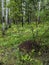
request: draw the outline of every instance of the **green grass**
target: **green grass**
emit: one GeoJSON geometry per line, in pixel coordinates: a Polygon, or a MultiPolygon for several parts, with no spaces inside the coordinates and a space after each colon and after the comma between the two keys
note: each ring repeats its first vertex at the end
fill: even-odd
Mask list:
{"type": "Polygon", "coordinates": [[[38,27],[36,27],[36,23],[32,23],[28,25],[28,24],[24,24],[24,27],[21,26],[19,23],[18,25],[14,25],[14,24],[12,24],[12,27],[5,32],[6,35],[4,37],[2,37],[2,33],[0,29],[0,45],[5,46],[7,45],[8,46],[12,45],[12,44],[14,45],[20,43],[26,40],[28,40],[28,39],[33,39],[33,33],[36,35],[36,31],[38,30],[38,35],[39,37],[42,36],[42,38],[41,39],[44,39],[45,42],[45,39],[48,40],[48,38],[46,37],[47,36],[49,35],[49,30],[45,33],[45,35],[42,34],[45,32],[45,30],[47,30],[49,28],[49,25],[48,25],[49,23],[47,22],[44,23],[44,27],[42,23],[38,25],[38,27]],[[32,32],[33,29],[33,32],[32,32]],[[43,36],[42,36],[43,35],[43,36]]]}
{"type": "MultiPolygon", "coordinates": [[[[18,64],[16,65],[22,65],[22,64],[19,60],[19,55],[20,55],[18,51],[17,46],[21,43],[26,40],[33,40],[33,33],[35,36],[35,40],[37,38],[38,41],[41,36],[42,44],[46,45],[45,44],[49,45],[49,29],[43,36],[43,34],[49,27],[49,22],[44,22],[44,26],[43,27],[43,23],[38,24],[38,27],[36,27],[36,23],[24,24],[24,27],[21,26],[21,23],[17,25],[12,24],[12,27],[8,29],[5,33],[6,35],[4,37],[2,36],[1,25],[0,26],[0,61],[3,61],[5,65],[6,65],[7,62],[7,65],[9,65],[14,64],[12,65],[16,64],[14,65],[18,64]],[[38,37],[36,37],[36,32],[38,29],[38,37]],[[33,31],[32,32],[32,30],[33,30],[33,31]]],[[[41,65],[39,64],[43,65],[42,64],[40,60],[36,60],[35,57],[32,63],[35,65],[41,65]]],[[[24,65],[26,65],[25,63],[24,65]]]]}

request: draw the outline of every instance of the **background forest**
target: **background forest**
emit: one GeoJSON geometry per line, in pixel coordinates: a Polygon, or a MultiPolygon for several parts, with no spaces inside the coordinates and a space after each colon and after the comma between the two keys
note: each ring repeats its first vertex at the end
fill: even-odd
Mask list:
{"type": "Polygon", "coordinates": [[[0,65],[49,65],[49,0],[0,0],[0,65]]]}

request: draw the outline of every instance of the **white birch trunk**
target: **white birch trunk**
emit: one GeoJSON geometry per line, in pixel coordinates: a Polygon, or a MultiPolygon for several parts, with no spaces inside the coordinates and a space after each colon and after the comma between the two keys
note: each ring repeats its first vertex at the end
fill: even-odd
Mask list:
{"type": "Polygon", "coordinates": [[[10,0],[6,0],[6,26],[8,26],[8,15],[10,15],[10,9],[7,7],[9,2],[10,2],[10,0]]]}
{"type": "Polygon", "coordinates": [[[2,33],[4,36],[5,32],[5,25],[4,14],[4,0],[2,0],[2,5],[1,3],[2,7],[2,33]]]}

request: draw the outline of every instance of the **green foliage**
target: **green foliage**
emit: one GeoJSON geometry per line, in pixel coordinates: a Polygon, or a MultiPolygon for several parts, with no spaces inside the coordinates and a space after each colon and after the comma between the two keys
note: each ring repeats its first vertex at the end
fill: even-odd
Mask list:
{"type": "MultiPolygon", "coordinates": [[[[41,60],[39,60],[33,57],[37,55],[35,54],[38,54],[38,56],[42,56],[40,55],[42,54],[40,50],[38,53],[33,52],[36,50],[33,49],[29,54],[25,53],[20,53],[19,48],[18,50],[19,43],[20,45],[23,41],[30,40],[34,40],[32,41],[36,40],[36,41],[41,43],[43,45],[48,45],[49,47],[49,21],[48,23],[49,19],[49,1],[47,0],[41,0],[41,6],[40,4],[41,8],[39,12],[39,3],[38,5],[39,0],[10,0],[10,1],[7,6],[6,4],[6,0],[5,1],[5,3],[4,1],[5,6],[4,6],[6,10],[6,6],[10,9],[10,14],[9,18],[15,21],[12,22],[14,22],[18,20],[19,24],[15,25],[13,23],[11,24],[11,28],[9,28],[9,29],[5,31],[5,36],[2,36],[2,30],[1,32],[2,26],[0,23],[0,60],[1,62],[2,60],[5,65],[30,65],[28,64],[33,65],[43,65],[41,60]],[[25,20],[26,22],[23,21],[24,25],[23,27],[21,26],[22,18],[24,18],[25,16],[25,20]],[[36,24],[38,17],[40,17],[40,22],[41,20],[40,24],[36,24]],[[26,23],[29,21],[32,23],[28,24],[26,23]],[[25,10],[25,14],[24,16],[24,12],[25,10]],[[25,2],[25,7],[24,5],[25,2]],[[23,3],[23,7],[22,5],[23,3]],[[29,20],[30,18],[31,20],[29,20]],[[30,21],[34,21],[32,22],[30,21]]],[[[2,15],[1,17],[2,13],[1,15],[2,12],[2,8],[0,7],[0,21],[1,23],[2,15]]],[[[41,48],[44,50],[45,52],[45,46],[41,48]]],[[[0,1],[0,6],[1,6],[1,0],[0,1]]],[[[5,23],[5,28],[6,26],[6,21],[5,23]]],[[[6,14],[6,11],[5,12],[6,14]]]]}
{"type": "MultiPolygon", "coordinates": [[[[24,65],[27,65],[29,62],[30,64],[39,65],[41,64],[42,65],[42,62],[40,60],[36,60],[35,58],[32,58],[37,54],[40,56],[41,55],[41,52],[40,51],[37,53],[34,52],[35,51],[33,48],[32,52],[28,54],[24,54],[24,55],[23,54],[22,55],[20,54],[19,49],[17,49],[18,45],[24,41],[26,40],[33,40],[33,39],[39,41],[39,39],[41,38],[42,42],[43,45],[47,44],[46,45],[49,45],[49,37],[48,36],[49,35],[49,30],[48,31],[46,31],[49,28],[49,22],[44,22],[44,27],[42,23],[39,24],[38,27],[36,28],[36,24],[35,23],[31,23],[28,25],[28,24],[24,24],[24,27],[21,26],[21,24],[16,25],[12,24],[12,27],[6,31],[6,34],[5,37],[2,37],[2,35],[1,35],[1,30],[0,30],[0,46],[2,47],[0,48],[0,53],[1,53],[1,55],[2,55],[3,52],[3,57],[1,56],[1,58],[4,63],[10,64],[12,62],[12,64],[18,64],[18,65],[22,65],[24,60],[24,65]],[[38,30],[38,37],[36,37],[36,31],[38,30]],[[33,34],[34,34],[34,37],[33,37],[33,34]],[[4,53],[5,53],[5,56],[4,53]],[[6,55],[6,54],[8,54],[6,55]],[[10,57],[11,56],[11,58],[10,57]],[[14,58],[16,58],[14,59],[14,58]],[[11,59],[9,60],[9,59],[11,59]],[[32,30],[33,29],[33,30],[32,30]],[[46,31],[46,32],[45,31],[46,31]],[[1,49],[2,49],[2,50],[1,49]],[[5,52],[6,52],[6,53],[5,52]],[[30,54],[30,55],[29,55],[30,54]],[[3,59],[2,59],[3,58],[3,59]],[[21,60],[20,60],[21,59],[21,60]]],[[[1,28],[1,25],[0,25],[1,28]]]]}

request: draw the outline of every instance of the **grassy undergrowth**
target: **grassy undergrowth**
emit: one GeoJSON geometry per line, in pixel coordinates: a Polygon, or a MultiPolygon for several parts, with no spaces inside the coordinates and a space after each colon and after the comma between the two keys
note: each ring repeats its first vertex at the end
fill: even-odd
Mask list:
{"type": "MultiPolygon", "coordinates": [[[[24,27],[21,26],[21,24],[16,25],[12,24],[12,27],[8,29],[5,33],[5,35],[3,38],[1,30],[1,25],[0,28],[0,62],[3,62],[4,64],[5,65],[23,65],[23,64],[20,60],[19,62],[19,55],[20,55],[18,51],[17,46],[21,43],[26,40],[32,40],[37,39],[39,42],[40,37],[42,41],[42,44],[46,45],[45,44],[49,45],[49,29],[48,31],[49,27],[49,22],[44,22],[44,26],[43,23],[38,24],[38,27],[36,27],[36,23],[24,24],[24,27]],[[36,34],[37,32],[38,30],[38,35],[36,34]],[[34,38],[33,36],[34,34],[34,38]]],[[[34,65],[42,65],[41,61],[36,59],[33,60],[33,57],[32,59],[29,60],[30,63],[32,62],[33,64],[34,65]],[[31,62],[30,60],[31,60],[32,60],[31,62]]],[[[27,64],[28,61],[26,61],[24,64],[25,65],[27,64]],[[25,64],[25,63],[26,63],[26,64],[25,64]]],[[[28,58],[26,56],[25,55],[24,59],[28,58]]],[[[30,57],[29,56],[29,58],[30,58],[30,57]]]]}
{"type": "Polygon", "coordinates": [[[29,24],[24,24],[24,26],[23,28],[20,24],[16,25],[12,24],[12,27],[5,32],[5,36],[3,37],[0,29],[0,45],[7,46],[5,45],[9,46],[13,44],[13,45],[16,44],[20,43],[26,40],[31,39],[33,40],[33,33],[36,39],[36,33],[38,30],[38,37],[42,37],[40,38],[44,41],[42,42],[47,42],[43,44],[48,44],[49,43],[48,38],[49,40],[49,30],[47,30],[49,27],[49,23],[47,22],[45,22],[44,25],[41,23],[37,26],[39,27],[36,27],[36,23],[32,23],[28,25],[29,24]],[[45,33],[45,31],[46,31],[46,32],[45,33]]]}

